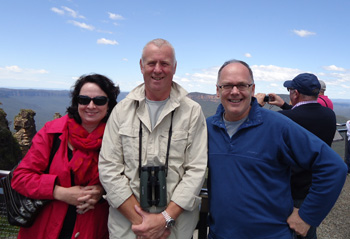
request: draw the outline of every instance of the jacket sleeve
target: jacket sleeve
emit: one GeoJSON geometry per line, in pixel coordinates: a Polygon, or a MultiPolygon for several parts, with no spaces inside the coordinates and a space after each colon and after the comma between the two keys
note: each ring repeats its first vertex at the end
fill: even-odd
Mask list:
{"type": "Polygon", "coordinates": [[[28,152],[14,171],[12,180],[11,185],[15,190],[24,195],[31,198],[36,199],[53,199],[53,190],[57,176],[56,175],[44,174],[44,172],[48,166],[51,149],[53,141],[53,134],[47,133],[46,125],[33,137],[32,144],[28,152]]]}
{"type": "Polygon", "coordinates": [[[199,105],[194,107],[191,116],[192,116],[191,121],[188,138],[188,145],[185,153],[184,166],[185,172],[181,180],[177,186],[171,198],[174,202],[185,210],[191,211],[198,206],[201,200],[199,196],[198,196],[203,185],[206,170],[207,166],[207,133],[206,120],[199,105]]]}
{"type": "Polygon", "coordinates": [[[329,146],[317,137],[301,127],[297,126],[301,130],[296,130],[290,127],[288,131],[284,133],[285,141],[287,145],[287,150],[293,161],[294,166],[298,166],[312,171],[312,184],[306,197],[299,211],[299,215],[304,221],[313,226],[319,226],[322,221],[330,211],[334,205],[341,191],[346,179],[347,171],[345,163],[339,155],[329,146]]]}
{"type": "Polygon", "coordinates": [[[289,103],[284,102],[284,103],[280,108],[283,110],[288,110],[292,108],[294,106],[287,104],[289,103]]]}
{"type": "Polygon", "coordinates": [[[123,150],[122,146],[121,137],[119,133],[119,125],[117,112],[117,108],[121,106],[122,103],[119,103],[113,110],[107,122],[103,138],[98,164],[100,181],[106,192],[106,199],[111,207],[117,208],[127,199],[132,195],[132,191],[129,185],[129,180],[124,174],[124,167],[123,150]]]}

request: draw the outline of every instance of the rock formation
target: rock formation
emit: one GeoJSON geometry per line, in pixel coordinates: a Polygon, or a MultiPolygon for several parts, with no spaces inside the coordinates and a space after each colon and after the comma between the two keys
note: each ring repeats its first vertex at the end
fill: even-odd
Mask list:
{"type": "Polygon", "coordinates": [[[61,118],[62,117],[61,114],[56,112],[53,117],[55,119],[61,118]]]}
{"type": "Polygon", "coordinates": [[[20,146],[22,153],[22,157],[26,154],[29,149],[31,145],[32,139],[36,133],[36,129],[34,117],[36,113],[32,110],[28,109],[21,109],[20,113],[14,118],[14,128],[16,131],[14,134],[14,136],[17,140],[20,146]]]}

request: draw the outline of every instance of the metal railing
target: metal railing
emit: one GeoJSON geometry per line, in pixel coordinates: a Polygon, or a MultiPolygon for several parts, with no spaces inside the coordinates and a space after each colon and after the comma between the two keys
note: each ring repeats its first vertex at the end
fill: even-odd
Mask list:
{"type": "MultiPolygon", "coordinates": [[[[0,233],[0,238],[3,239],[13,239],[17,238],[19,227],[9,225],[7,219],[7,214],[5,201],[3,193],[3,189],[2,188],[0,184],[0,187],[0,233]]],[[[0,171],[0,179],[5,176],[9,173],[9,171],[1,170],[0,171]]]]}
{"type": "MultiPolygon", "coordinates": [[[[7,221],[6,210],[6,206],[4,201],[3,192],[0,184],[0,229],[1,227],[0,234],[0,239],[8,239],[17,238],[17,235],[19,228],[14,226],[10,226],[7,221]]],[[[208,193],[206,188],[202,188],[200,195],[202,200],[200,211],[200,216],[199,221],[197,225],[198,235],[198,239],[207,239],[207,231],[208,223],[207,225],[208,209],[208,193]]],[[[347,134],[346,136],[347,128],[338,128],[346,126],[343,124],[337,124],[337,132],[340,134],[334,138],[334,142],[344,141],[345,146],[344,159],[348,156],[348,151],[347,134]]],[[[0,170],[0,178],[6,176],[10,171],[0,170]]]]}
{"type": "Polygon", "coordinates": [[[342,136],[342,140],[344,140],[344,152],[345,150],[344,154],[344,159],[343,157],[344,161],[348,156],[349,151],[348,148],[348,143],[347,132],[346,123],[339,123],[335,124],[337,125],[337,132],[342,136]],[[343,128],[338,128],[341,127],[343,128]]]}

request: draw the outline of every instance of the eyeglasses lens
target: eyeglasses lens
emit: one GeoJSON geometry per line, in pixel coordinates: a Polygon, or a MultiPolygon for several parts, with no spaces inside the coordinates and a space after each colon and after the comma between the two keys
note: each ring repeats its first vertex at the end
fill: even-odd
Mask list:
{"type": "Polygon", "coordinates": [[[99,96],[92,98],[87,96],[81,95],[80,94],[77,98],[79,104],[84,105],[88,105],[91,101],[92,100],[95,105],[101,106],[106,104],[108,100],[109,99],[105,96],[99,96]]]}

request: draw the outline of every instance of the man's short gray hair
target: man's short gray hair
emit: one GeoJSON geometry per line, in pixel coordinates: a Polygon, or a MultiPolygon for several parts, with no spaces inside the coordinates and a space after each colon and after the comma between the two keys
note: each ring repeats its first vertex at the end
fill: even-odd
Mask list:
{"type": "Polygon", "coordinates": [[[235,63],[239,63],[245,66],[248,70],[252,80],[253,85],[254,83],[253,73],[249,65],[245,62],[240,60],[232,59],[233,60],[226,61],[220,68],[218,72],[217,85],[219,82],[221,72],[223,69],[225,67],[230,64],[235,63]]]}
{"type": "Polygon", "coordinates": [[[144,60],[144,54],[145,50],[148,45],[152,44],[158,47],[159,48],[163,46],[169,46],[171,49],[172,50],[174,59],[173,58],[174,64],[174,65],[176,64],[176,60],[175,51],[174,47],[166,40],[165,39],[157,38],[158,39],[154,39],[148,42],[144,47],[142,52],[142,56],[141,58],[143,64],[144,60]]]}

